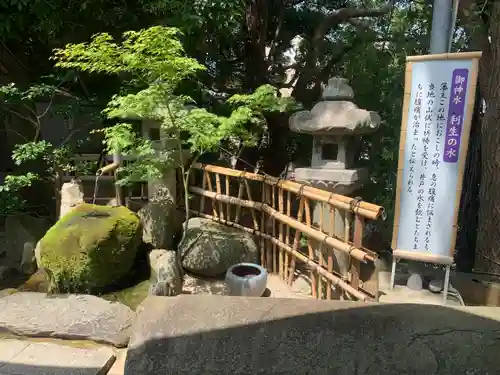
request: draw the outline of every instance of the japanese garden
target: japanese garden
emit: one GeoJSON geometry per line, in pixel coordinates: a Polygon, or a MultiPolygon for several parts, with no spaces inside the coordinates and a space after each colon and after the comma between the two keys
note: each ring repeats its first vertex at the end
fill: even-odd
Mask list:
{"type": "Polygon", "coordinates": [[[219,374],[392,373],[483,374],[497,372],[500,324],[500,133],[496,130],[500,108],[497,88],[500,84],[500,3],[486,0],[194,0],[72,1],[0,0],[0,374],[219,374]]]}

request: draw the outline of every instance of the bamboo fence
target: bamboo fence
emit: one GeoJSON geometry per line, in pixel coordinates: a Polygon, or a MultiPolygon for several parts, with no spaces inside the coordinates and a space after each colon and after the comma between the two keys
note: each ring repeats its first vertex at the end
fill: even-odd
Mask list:
{"type": "Polygon", "coordinates": [[[190,213],[202,217],[252,233],[257,236],[260,247],[260,263],[271,273],[276,274],[290,285],[298,274],[298,269],[304,269],[310,279],[312,294],[317,299],[349,298],[363,301],[378,300],[378,281],[377,254],[363,247],[363,234],[365,220],[376,220],[384,214],[382,207],[352,198],[329,192],[296,182],[212,165],[194,164],[193,169],[198,175],[198,187],[195,183],[189,187],[190,194],[197,198],[192,200],[190,213]],[[335,268],[336,252],[348,254],[350,263],[349,272],[342,274],[335,268]],[[346,218],[343,239],[335,236],[335,210],[344,213],[346,218]],[[314,221],[313,214],[314,207],[318,213],[319,220],[314,221]]]}

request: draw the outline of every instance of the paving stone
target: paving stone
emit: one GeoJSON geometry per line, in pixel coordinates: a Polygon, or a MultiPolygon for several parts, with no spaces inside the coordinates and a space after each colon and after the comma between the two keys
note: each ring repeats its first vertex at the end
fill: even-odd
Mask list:
{"type": "Polygon", "coordinates": [[[59,338],[74,340],[91,340],[102,343],[110,344],[119,347],[126,347],[130,336],[129,330],[135,314],[125,305],[115,302],[110,302],[98,297],[87,295],[56,295],[52,296],[41,293],[32,293],[24,292],[10,295],[0,298],[0,331],[4,331],[19,335],[31,337],[59,338]]]}
{"type": "Polygon", "coordinates": [[[105,375],[115,361],[115,355],[111,348],[103,347],[96,349],[84,349],[50,343],[34,342],[27,342],[10,339],[0,341],[0,375],[105,375]],[[23,348],[12,357],[8,357],[4,355],[3,349],[11,347],[23,348]]]}
{"type": "Polygon", "coordinates": [[[0,363],[9,361],[13,358],[19,353],[23,351],[29,344],[29,343],[17,340],[0,340],[0,363]]]}

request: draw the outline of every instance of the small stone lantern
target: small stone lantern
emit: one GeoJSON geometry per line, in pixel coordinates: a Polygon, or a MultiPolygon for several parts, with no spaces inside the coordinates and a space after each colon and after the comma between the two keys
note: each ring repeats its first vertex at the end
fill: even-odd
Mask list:
{"type": "MultiPolygon", "coordinates": [[[[352,195],[368,178],[368,170],[361,168],[356,168],[355,163],[361,140],[359,136],[376,131],[381,124],[381,118],[377,113],[361,109],[352,102],[354,95],[352,88],[348,84],[348,80],[343,78],[331,78],[323,89],[322,98],[310,111],[300,111],[290,117],[290,129],[298,133],[313,134],[313,146],[311,163],[310,167],[295,169],[295,180],[307,182],[313,186],[336,193],[344,195],[352,195]]],[[[337,238],[344,239],[345,213],[336,209],[334,234],[337,238]]],[[[348,254],[336,251],[335,255],[337,259],[338,272],[345,275],[349,266],[349,259],[348,254]]],[[[320,209],[315,208],[313,212],[313,219],[315,223],[319,222],[320,209]]],[[[329,217],[323,217],[323,223],[329,223],[329,217]]],[[[328,215],[327,209],[323,214],[328,215]]]]}

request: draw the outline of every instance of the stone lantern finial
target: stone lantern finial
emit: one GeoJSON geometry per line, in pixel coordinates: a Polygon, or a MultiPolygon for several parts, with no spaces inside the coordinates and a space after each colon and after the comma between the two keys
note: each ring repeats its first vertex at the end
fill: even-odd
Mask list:
{"type": "Polygon", "coordinates": [[[354,93],[352,89],[348,84],[349,81],[347,79],[338,77],[334,77],[329,79],[327,85],[323,86],[322,94],[322,98],[324,101],[333,100],[345,100],[352,101],[354,98],[354,93]]]}

